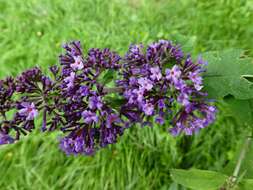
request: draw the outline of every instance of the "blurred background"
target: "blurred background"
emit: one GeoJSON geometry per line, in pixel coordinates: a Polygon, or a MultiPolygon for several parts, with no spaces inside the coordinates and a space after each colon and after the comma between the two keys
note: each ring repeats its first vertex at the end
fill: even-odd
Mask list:
{"type": "MultiPolygon", "coordinates": [[[[211,1],[199,0],[80,0],[0,0],[0,79],[10,75],[16,76],[24,70],[37,65],[47,72],[47,67],[58,62],[58,55],[62,52],[61,45],[72,40],[81,40],[85,51],[92,47],[108,47],[117,51],[122,55],[132,43],[142,43],[146,44],[161,39],[170,39],[182,43],[184,50],[196,56],[207,51],[237,48],[245,50],[249,55],[253,55],[252,47],[253,41],[253,0],[215,0],[211,1]]],[[[153,128],[144,128],[134,127],[127,131],[118,143],[98,152],[93,156],[89,157],[85,156],[67,156],[58,149],[58,133],[51,134],[35,132],[14,145],[0,146],[0,189],[7,190],[28,190],[32,189],[55,190],[118,189],[150,189],[175,190],[184,189],[171,182],[169,169],[174,168],[189,168],[193,167],[201,169],[223,170],[235,154],[236,149],[244,132],[237,120],[231,116],[225,105],[219,105],[219,111],[216,123],[192,137],[180,136],[175,138],[168,134],[165,128],[157,126],[153,128]]]]}

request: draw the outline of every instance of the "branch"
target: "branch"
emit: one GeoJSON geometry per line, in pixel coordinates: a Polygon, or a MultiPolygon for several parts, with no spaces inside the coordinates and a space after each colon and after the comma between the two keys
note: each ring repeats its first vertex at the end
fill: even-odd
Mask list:
{"type": "Polygon", "coordinates": [[[252,136],[247,136],[247,137],[240,153],[240,155],[237,162],[236,166],[233,173],[232,180],[233,183],[236,182],[237,179],[239,175],[240,170],[242,163],[242,162],[244,159],[247,151],[250,145],[252,138],[252,136]]]}

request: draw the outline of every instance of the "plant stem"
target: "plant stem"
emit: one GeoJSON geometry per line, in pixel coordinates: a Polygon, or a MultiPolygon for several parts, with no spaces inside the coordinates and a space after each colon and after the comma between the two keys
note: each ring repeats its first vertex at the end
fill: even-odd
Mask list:
{"type": "Polygon", "coordinates": [[[247,136],[247,137],[241,151],[238,159],[237,162],[236,166],[234,170],[232,178],[232,182],[235,183],[239,175],[240,169],[243,161],[245,157],[247,151],[250,145],[252,138],[252,136],[247,136]]]}

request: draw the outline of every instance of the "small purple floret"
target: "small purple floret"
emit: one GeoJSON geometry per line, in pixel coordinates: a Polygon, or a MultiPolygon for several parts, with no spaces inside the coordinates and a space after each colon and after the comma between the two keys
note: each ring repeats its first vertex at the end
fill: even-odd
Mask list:
{"type": "Polygon", "coordinates": [[[10,144],[14,143],[14,139],[10,136],[7,134],[3,134],[5,133],[0,132],[0,145],[9,144],[10,144]]]}
{"type": "Polygon", "coordinates": [[[34,103],[23,102],[22,104],[21,102],[21,106],[24,107],[18,111],[20,112],[18,112],[21,116],[25,116],[26,118],[26,120],[32,120],[38,115],[38,111],[35,106],[34,103]]]}

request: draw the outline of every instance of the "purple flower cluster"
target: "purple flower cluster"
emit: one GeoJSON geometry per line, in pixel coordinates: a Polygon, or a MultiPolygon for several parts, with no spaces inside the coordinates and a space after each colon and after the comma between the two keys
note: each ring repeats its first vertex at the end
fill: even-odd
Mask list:
{"type": "Polygon", "coordinates": [[[130,46],[129,50],[124,59],[122,73],[123,78],[117,82],[119,87],[123,88],[123,95],[127,100],[126,104],[122,106],[122,112],[126,115],[132,115],[135,121],[145,123],[154,121],[160,125],[165,124],[170,118],[173,128],[168,129],[173,135],[177,135],[182,132],[187,135],[191,135],[200,129],[205,127],[214,121],[215,117],[216,109],[205,100],[206,93],[201,92],[202,86],[203,88],[201,73],[204,71],[202,67],[205,62],[199,58],[195,63],[190,56],[184,56],[179,46],[174,46],[170,41],[160,40],[159,42],[149,45],[146,49],[141,45],[134,45],[130,46]]]}
{"type": "MultiPolygon", "coordinates": [[[[8,78],[0,82],[0,90],[1,98],[0,96],[1,106],[0,111],[1,115],[0,128],[0,138],[1,144],[5,144],[4,142],[10,143],[15,141],[19,139],[21,134],[25,135],[30,132],[35,128],[34,120],[38,115],[40,110],[46,110],[47,102],[49,98],[48,94],[52,89],[52,83],[51,79],[42,74],[41,70],[39,68],[35,67],[24,72],[19,76],[15,78],[8,78]],[[9,117],[7,113],[11,111],[14,112],[13,117],[9,117]],[[10,134],[14,135],[13,138],[10,134]]],[[[42,129],[46,124],[47,120],[46,122],[44,118],[42,129]]]]}
{"type": "Polygon", "coordinates": [[[83,153],[88,155],[94,153],[96,149],[116,142],[118,136],[122,135],[125,128],[125,124],[120,118],[119,113],[111,108],[103,98],[107,96],[104,91],[104,87],[98,80],[101,75],[109,69],[115,70],[119,68],[120,57],[116,53],[112,52],[108,49],[91,49],[86,57],[84,56],[79,42],[74,42],[63,47],[66,49],[66,54],[60,56],[60,61],[63,66],[61,77],[62,81],[60,85],[61,87],[61,96],[64,97],[61,109],[64,113],[64,120],[66,121],[66,125],[61,128],[63,132],[70,132],[67,136],[61,139],[61,148],[68,154],[76,154],[83,153]]]}
{"type": "Polygon", "coordinates": [[[26,71],[16,78],[9,77],[4,80],[0,80],[0,145],[12,143],[19,139],[21,134],[26,135],[35,128],[35,118],[41,115],[42,119],[41,131],[48,131],[61,130],[65,135],[60,140],[60,148],[67,154],[80,154],[91,155],[98,149],[117,142],[118,137],[122,135],[125,129],[135,124],[150,125],[155,122],[161,125],[173,126],[169,130],[174,136],[183,133],[190,135],[213,122],[215,118],[216,109],[206,99],[206,93],[202,92],[202,76],[204,60],[200,59],[193,61],[190,56],[184,56],[179,46],[175,46],[169,41],[162,40],[150,45],[146,48],[142,45],[132,45],[124,58],[107,48],[103,49],[93,48],[84,55],[80,42],[77,41],[64,45],[65,53],[59,56],[60,66],[55,65],[50,68],[50,77],[44,75],[38,67],[33,68],[26,71]],[[15,114],[10,117],[9,111],[15,114]],[[114,77],[120,77],[116,82],[114,77]]]}
{"type": "Polygon", "coordinates": [[[9,130],[10,123],[7,119],[7,112],[15,106],[12,101],[12,97],[15,91],[15,83],[13,78],[9,77],[4,80],[0,80],[0,113],[2,117],[0,121],[0,145],[6,144],[10,144],[14,142],[14,138],[12,138],[8,133],[10,132],[10,128],[9,130]]]}

